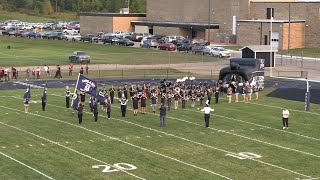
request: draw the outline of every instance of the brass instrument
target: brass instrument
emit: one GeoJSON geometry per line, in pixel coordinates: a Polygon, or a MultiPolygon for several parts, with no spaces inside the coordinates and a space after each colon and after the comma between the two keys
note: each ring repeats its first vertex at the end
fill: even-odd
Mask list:
{"type": "Polygon", "coordinates": [[[177,86],[174,90],[178,93],[180,93],[181,89],[178,87],[177,86]]]}

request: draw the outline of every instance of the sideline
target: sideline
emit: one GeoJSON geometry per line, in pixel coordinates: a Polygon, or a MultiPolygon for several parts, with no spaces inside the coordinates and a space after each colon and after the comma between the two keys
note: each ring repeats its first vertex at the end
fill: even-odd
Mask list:
{"type": "MultiPolygon", "coordinates": [[[[191,164],[185,162],[171,157],[166,155],[162,154],[156,152],[130,143],[111,136],[106,135],[96,131],[88,129],[84,127],[67,122],[57,119],[36,114],[28,112],[27,114],[40,117],[47,119],[49,119],[75,127],[94,133],[108,138],[131,146],[148,152],[161,156],[186,165],[200,170],[205,171],[210,173],[221,177],[227,179],[232,179],[212,171],[208,170],[204,168],[199,167],[195,165],[191,164]]],[[[71,148],[66,147],[58,143],[45,139],[43,140],[45,140],[57,145],[61,146],[70,150],[78,153],[77,151],[73,150],[71,150],[71,148]]],[[[14,111],[24,113],[24,112],[13,108],[2,106],[0,106],[0,107],[14,111]]],[[[44,139],[40,136],[36,135],[32,133],[30,133],[24,130],[17,128],[13,126],[13,128],[17,129],[22,131],[33,135],[39,138],[44,139]]],[[[301,174],[297,174],[306,177],[311,177],[306,175],[301,174]]],[[[1,124],[7,125],[1,122],[0,123],[1,124]]]]}
{"type": "Polygon", "coordinates": [[[40,174],[45,177],[49,179],[53,180],[55,179],[41,172],[40,171],[33,168],[18,160],[10,156],[5,154],[0,151],[0,154],[18,163],[36,172],[39,174],[40,174]]]}

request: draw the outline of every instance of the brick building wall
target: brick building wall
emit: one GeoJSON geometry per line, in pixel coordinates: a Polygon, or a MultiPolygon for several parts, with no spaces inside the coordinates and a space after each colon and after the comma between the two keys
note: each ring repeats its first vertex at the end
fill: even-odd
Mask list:
{"type": "MultiPolygon", "coordinates": [[[[305,25],[304,23],[291,23],[290,32],[290,49],[301,48],[305,47],[305,41],[304,37],[305,25]]],[[[289,30],[289,23],[285,23],[284,25],[283,23],[283,42],[282,49],[288,49],[289,30]]]]}
{"type": "Polygon", "coordinates": [[[113,17],[113,31],[110,32],[114,32],[120,31],[127,32],[133,32],[135,27],[131,26],[131,21],[143,20],[143,18],[139,17],[113,17]]]}
{"type": "Polygon", "coordinates": [[[320,7],[320,3],[314,2],[295,2],[290,3],[285,2],[279,3],[272,3],[252,2],[250,10],[250,18],[257,19],[266,19],[266,8],[274,8],[274,19],[279,20],[289,20],[289,3],[291,8],[291,20],[305,20],[305,47],[320,47],[320,33],[319,29],[320,25],[320,15],[319,11],[320,7]]]}

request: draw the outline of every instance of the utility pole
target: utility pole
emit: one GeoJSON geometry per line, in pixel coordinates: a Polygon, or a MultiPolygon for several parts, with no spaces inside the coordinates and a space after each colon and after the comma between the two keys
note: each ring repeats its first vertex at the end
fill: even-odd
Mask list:
{"type": "Polygon", "coordinates": [[[291,41],[290,43],[291,39],[290,41],[291,35],[291,5],[289,2],[289,9],[288,7],[289,13],[289,22],[288,37],[288,52],[286,53],[290,54],[290,45],[291,41]]]}

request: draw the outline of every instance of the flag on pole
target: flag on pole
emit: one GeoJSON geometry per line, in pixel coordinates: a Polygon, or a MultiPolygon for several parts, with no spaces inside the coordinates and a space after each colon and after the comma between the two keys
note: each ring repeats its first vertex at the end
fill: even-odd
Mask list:
{"type": "Polygon", "coordinates": [[[31,97],[30,86],[29,86],[26,91],[24,95],[24,99],[30,99],[31,97]]]}
{"type": "Polygon", "coordinates": [[[73,109],[77,109],[79,101],[79,98],[77,93],[75,93],[73,94],[73,98],[72,105],[73,109]]]}
{"type": "Polygon", "coordinates": [[[82,92],[93,95],[94,96],[96,96],[97,86],[97,82],[89,79],[84,76],[80,74],[78,77],[76,88],[76,89],[81,91],[82,92]]]}
{"type": "Polygon", "coordinates": [[[105,96],[102,90],[99,90],[99,91],[96,97],[100,103],[104,103],[105,101],[105,96]]]}

